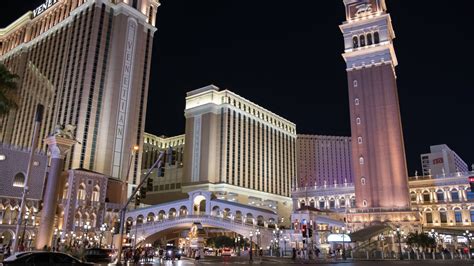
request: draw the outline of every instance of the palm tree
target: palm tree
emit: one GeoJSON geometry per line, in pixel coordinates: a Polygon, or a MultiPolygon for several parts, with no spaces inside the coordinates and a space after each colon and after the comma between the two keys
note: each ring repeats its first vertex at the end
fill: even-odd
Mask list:
{"type": "Polygon", "coordinates": [[[7,67],[0,63],[0,117],[6,114],[12,109],[18,108],[17,102],[16,91],[18,87],[18,83],[17,82],[19,77],[17,75],[10,72],[7,67]]]}

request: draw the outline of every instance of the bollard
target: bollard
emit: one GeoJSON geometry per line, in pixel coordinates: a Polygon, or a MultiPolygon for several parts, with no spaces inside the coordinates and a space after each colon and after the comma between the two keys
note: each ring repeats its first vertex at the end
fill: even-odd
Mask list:
{"type": "Polygon", "coordinates": [[[454,256],[453,252],[450,252],[451,256],[451,259],[454,260],[454,256]]]}
{"type": "Polygon", "coordinates": [[[409,261],[410,259],[410,254],[411,256],[410,252],[407,252],[408,258],[409,261]]]}
{"type": "Polygon", "coordinates": [[[426,256],[425,252],[422,252],[423,258],[423,260],[426,260],[426,256]]]}
{"type": "Polygon", "coordinates": [[[442,260],[445,260],[445,257],[444,252],[441,252],[442,260]]]}
{"type": "Polygon", "coordinates": [[[435,253],[436,252],[432,251],[432,259],[435,260],[435,253]]]}
{"type": "Polygon", "coordinates": [[[366,251],[366,256],[368,261],[370,258],[369,257],[369,253],[370,252],[366,251]]]}

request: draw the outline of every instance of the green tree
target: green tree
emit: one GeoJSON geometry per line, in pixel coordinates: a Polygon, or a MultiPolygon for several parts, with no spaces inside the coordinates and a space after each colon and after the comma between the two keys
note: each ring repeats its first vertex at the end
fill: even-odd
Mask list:
{"type": "Polygon", "coordinates": [[[18,86],[18,76],[10,72],[4,65],[0,63],[0,116],[4,115],[12,109],[17,108],[17,100],[16,93],[18,86]]]}
{"type": "Polygon", "coordinates": [[[209,247],[219,248],[228,247],[233,247],[234,245],[234,239],[226,236],[218,236],[216,237],[210,238],[206,240],[206,245],[209,247]]]}
{"type": "Polygon", "coordinates": [[[413,247],[419,248],[423,248],[424,249],[429,247],[433,247],[437,244],[434,238],[425,233],[418,234],[418,232],[415,233],[412,233],[408,234],[407,239],[407,244],[413,247]]]}

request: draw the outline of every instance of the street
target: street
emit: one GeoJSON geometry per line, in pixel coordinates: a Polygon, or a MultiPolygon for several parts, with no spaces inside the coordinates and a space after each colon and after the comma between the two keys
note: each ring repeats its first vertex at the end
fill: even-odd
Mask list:
{"type": "Polygon", "coordinates": [[[313,261],[293,261],[290,259],[273,258],[265,257],[256,259],[252,262],[248,262],[248,257],[208,257],[197,262],[193,260],[185,258],[181,260],[172,262],[170,261],[161,261],[157,260],[153,263],[141,263],[140,265],[171,265],[175,266],[194,265],[268,265],[287,264],[299,265],[303,264],[312,265],[336,265],[359,266],[371,265],[375,266],[388,265],[418,265],[422,266],[435,265],[474,265],[474,261],[462,260],[440,260],[434,261],[430,260],[422,261],[407,261],[409,260],[399,261],[395,260],[391,261],[386,260],[386,261],[332,261],[321,260],[313,261]]]}

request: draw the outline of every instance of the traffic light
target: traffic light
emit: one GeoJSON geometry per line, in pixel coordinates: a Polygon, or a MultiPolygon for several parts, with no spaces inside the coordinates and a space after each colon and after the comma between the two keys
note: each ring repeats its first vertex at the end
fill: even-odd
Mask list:
{"type": "Polygon", "coordinates": [[[118,234],[120,231],[120,222],[118,221],[116,221],[113,226],[113,230],[112,234],[118,234]]]}
{"type": "Polygon", "coordinates": [[[148,187],[143,186],[139,188],[141,189],[140,190],[139,192],[141,199],[145,199],[146,198],[147,188],[148,187]]]}
{"type": "Polygon", "coordinates": [[[313,235],[313,230],[314,229],[310,228],[308,230],[308,236],[311,238],[313,235]]]}
{"type": "Polygon", "coordinates": [[[135,206],[139,206],[141,202],[141,198],[140,193],[137,193],[135,196],[135,206]]]}
{"type": "Polygon", "coordinates": [[[153,179],[150,177],[148,177],[147,182],[147,187],[146,185],[147,191],[153,191],[153,179]]]}
{"type": "Polygon", "coordinates": [[[470,176],[469,179],[470,186],[471,190],[471,192],[474,192],[474,176],[470,176]]]}
{"type": "Polygon", "coordinates": [[[163,165],[164,164],[162,164],[159,169],[158,176],[160,177],[164,177],[165,175],[165,169],[163,165]]]}
{"type": "Polygon", "coordinates": [[[302,227],[302,235],[303,237],[307,237],[307,233],[306,228],[307,230],[306,224],[303,224],[302,227]]]}

